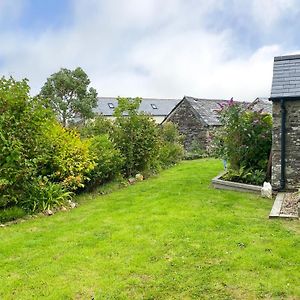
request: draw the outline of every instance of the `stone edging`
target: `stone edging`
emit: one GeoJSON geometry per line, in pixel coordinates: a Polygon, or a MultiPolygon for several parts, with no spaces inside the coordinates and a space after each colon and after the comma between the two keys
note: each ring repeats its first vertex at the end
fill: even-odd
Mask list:
{"type": "Polygon", "coordinates": [[[212,183],[213,187],[217,189],[232,190],[242,192],[247,192],[261,194],[261,186],[258,186],[249,184],[239,183],[235,182],[227,181],[220,179],[226,172],[224,172],[212,179],[212,183]]]}

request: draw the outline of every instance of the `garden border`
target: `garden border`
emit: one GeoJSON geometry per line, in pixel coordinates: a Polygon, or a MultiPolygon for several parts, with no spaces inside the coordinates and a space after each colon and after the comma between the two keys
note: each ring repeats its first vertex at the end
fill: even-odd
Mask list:
{"type": "Polygon", "coordinates": [[[233,190],[234,191],[247,192],[259,194],[261,194],[261,192],[262,186],[258,186],[254,185],[241,183],[229,181],[224,180],[220,179],[223,175],[227,173],[228,172],[222,172],[222,173],[212,179],[212,184],[215,189],[233,190]]]}

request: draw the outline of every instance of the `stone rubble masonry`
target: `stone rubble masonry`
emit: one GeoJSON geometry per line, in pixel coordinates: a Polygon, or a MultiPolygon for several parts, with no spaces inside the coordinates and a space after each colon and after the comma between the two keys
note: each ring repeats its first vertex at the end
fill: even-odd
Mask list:
{"type": "Polygon", "coordinates": [[[184,137],[184,146],[187,151],[191,149],[194,140],[204,150],[208,150],[210,143],[209,137],[211,132],[217,127],[215,126],[209,126],[202,121],[194,110],[190,103],[188,101],[184,100],[170,116],[168,120],[176,124],[179,131],[184,137]]]}
{"type": "MultiPolygon", "coordinates": [[[[286,121],[286,167],[285,171],[286,177],[286,189],[292,189],[292,190],[300,188],[300,101],[293,101],[285,100],[285,104],[287,112],[286,121]]],[[[281,170],[281,161],[280,157],[281,149],[281,116],[280,101],[275,101],[277,102],[273,102],[273,127],[272,164],[272,188],[279,188],[280,184],[281,170]]]]}

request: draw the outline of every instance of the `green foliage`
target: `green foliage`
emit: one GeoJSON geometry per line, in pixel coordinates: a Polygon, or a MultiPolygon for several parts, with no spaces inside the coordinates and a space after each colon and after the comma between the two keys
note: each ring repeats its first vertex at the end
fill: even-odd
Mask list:
{"type": "Polygon", "coordinates": [[[90,81],[86,73],[79,67],[72,71],[64,68],[49,77],[41,90],[40,95],[47,100],[47,104],[52,108],[62,125],[65,127],[71,123],[80,120],[85,120],[93,117],[93,113],[92,109],[97,106],[97,91],[93,88],[88,88],[90,81]]]}
{"type": "Polygon", "coordinates": [[[61,184],[52,182],[46,177],[41,177],[43,178],[38,178],[32,182],[31,182],[26,185],[25,196],[20,203],[22,207],[28,210],[33,212],[38,211],[43,211],[51,208],[55,208],[67,203],[66,202],[72,198],[72,192],[66,190],[61,184]]]}
{"type": "Polygon", "coordinates": [[[91,120],[86,124],[80,128],[80,132],[81,136],[86,138],[105,134],[112,135],[112,134],[114,130],[114,126],[113,122],[109,119],[102,115],[98,115],[93,119],[95,120],[91,120]]]}
{"type": "Polygon", "coordinates": [[[265,171],[263,170],[254,170],[250,168],[251,169],[245,169],[242,166],[239,170],[229,169],[227,173],[223,175],[222,179],[231,181],[244,183],[257,185],[261,185],[265,179],[265,171]]]}
{"type": "Polygon", "coordinates": [[[198,141],[194,140],[193,140],[189,149],[187,153],[186,152],[184,158],[187,160],[199,159],[200,158],[208,157],[209,155],[208,153],[198,141]]]}
{"type": "Polygon", "coordinates": [[[151,117],[137,112],[141,100],[120,98],[115,114],[117,120],[113,123],[100,116],[82,128],[82,133],[87,139],[81,140],[79,134],[74,130],[62,127],[57,121],[52,111],[48,109],[44,99],[29,97],[29,87],[26,80],[18,81],[2,78],[0,82],[0,193],[0,210],[16,206],[29,211],[39,211],[59,206],[69,199],[75,191],[84,187],[89,181],[91,187],[100,184],[112,179],[121,172],[127,176],[150,170],[160,165],[167,167],[177,162],[182,156],[182,147],[180,143],[180,138],[174,126],[168,123],[160,130],[151,117]]]}
{"type": "Polygon", "coordinates": [[[52,181],[61,183],[66,189],[75,191],[79,188],[84,187],[84,182],[89,179],[87,176],[95,166],[95,164],[89,152],[89,146],[90,142],[88,140],[84,141],[80,139],[79,134],[73,130],[64,128],[57,124],[51,124],[51,128],[47,128],[46,135],[45,133],[46,141],[45,149],[46,155],[46,160],[43,168],[42,175],[47,175],[52,181]]]}
{"type": "Polygon", "coordinates": [[[26,80],[18,82],[12,79],[1,78],[0,83],[0,107],[1,111],[0,122],[0,209],[6,208],[17,205],[30,210],[34,210],[48,208],[52,205],[57,205],[67,196],[67,192],[83,186],[86,176],[95,165],[89,156],[88,143],[81,141],[78,135],[73,131],[62,128],[55,119],[52,112],[44,107],[41,100],[29,97],[29,87],[26,80]]]}
{"type": "Polygon", "coordinates": [[[153,167],[157,164],[157,160],[159,149],[159,130],[153,119],[149,116],[138,112],[138,109],[141,102],[141,98],[118,98],[118,106],[115,110],[115,126],[112,138],[114,142],[124,158],[124,164],[123,171],[126,176],[131,176],[136,174],[136,173],[151,169],[153,167]]]}
{"type": "Polygon", "coordinates": [[[268,160],[271,148],[272,136],[272,119],[270,115],[260,112],[254,111],[250,109],[246,109],[241,105],[231,100],[226,104],[221,104],[220,117],[222,127],[216,132],[214,142],[217,156],[221,158],[226,159],[229,163],[231,170],[244,174],[241,178],[245,181],[249,181],[250,175],[246,175],[244,173],[248,174],[252,173],[252,177],[254,181],[262,183],[265,176],[262,176],[261,173],[265,174],[266,172],[268,160]]]}
{"type": "Polygon", "coordinates": [[[100,135],[92,138],[89,147],[90,153],[93,158],[93,160],[96,164],[89,174],[90,179],[89,186],[93,187],[100,184],[112,179],[117,175],[120,174],[123,163],[123,159],[121,156],[120,152],[114,145],[110,139],[108,135],[100,135]]]}
{"type": "Polygon", "coordinates": [[[184,155],[184,149],[182,145],[182,138],[177,129],[176,125],[170,122],[167,122],[162,125],[159,132],[161,140],[161,143],[159,151],[159,157],[158,157],[160,165],[165,168],[174,165],[182,159],[184,155]]]}
{"type": "Polygon", "coordinates": [[[24,217],[26,214],[26,210],[25,212],[22,208],[15,206],[7,208],[6,209],[0,210],[0,223],[4,223],[18,219],[24,217]]]}
{"type": "Polygon", "coordinates": [[[42,107],[36,99],[29,98],[29,87],[26,80],[18,82],[12,79],[1,78],[0,83],[0,108],[1,112],[0,119],[0,208],[17,204],[19,199],[23,193],[25,184],[35,178],[40,161],[43,159],[44,151],[41,145],[43,129],[47,120],[51,120],[51,116],[50,112],[42,107]]]}

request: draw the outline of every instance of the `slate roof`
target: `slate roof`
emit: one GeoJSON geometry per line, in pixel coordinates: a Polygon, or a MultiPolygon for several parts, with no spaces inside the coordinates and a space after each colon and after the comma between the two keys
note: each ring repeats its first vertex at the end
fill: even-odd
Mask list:
{"type": "Polygon", "coordinates": [[[217,110],[218,111],[220,108],[219,103],[225,102],[227,100],[215,99],[206,99],[196,98],[188,96],[185,96],[183,100],[187,100],[190,104],[205,123],[210,126],[216,126],[220,125],[220,123],[217,110]]]}
{"type": "MultiPolygon", "coordinates": [[[[166,99],[146,98],[142,98],[142,101],[139,110],[154,116],[167,116],[180,100],[181,99],[166,99]]],[[[112,116],[115,108],[118,104],[117,98],[111,97],[98,97],[98,102],[97,106],[94,110],[95,113],[100,113],[106,116],[112,116]]]]}
{"type": "Polygon", "coordinates": [[[272,87],[271,92],[271,98],[282,97],[293,97],[300,96],[300,55],[289,55],[287,56],[279,56],[274,58],[273,77],[272,87]]]}
{"type": "MultiPolygon", "coordinates": [[[[163,122],[167,122],[173,113],[177,108],[183,101],[188,101],[192,107],[199,118],[208,126],[217,126],[221,125],[219,119],[219,115],[218,111],[222,108],[218,105],[229,101],[222,99],[210,99],[198,98],[187,96],[185,96],[173,109],[163,122]]],[[[272,114],[272,103],[266,98],[256,98],[253,102],[249,103],[250,102],[237,102],[245,109],[252,107],[256,111],[262,110],[263,112],[272,114]]]]}
{"type": "Polygon", "coordinates": [[[259,98],[261,97],[257,98],[247,107],[254,109],[252,110],[257,111],[261,111],[265,113],[272,114],[272,102],[270,102],[268,98],[259,98]]]}

